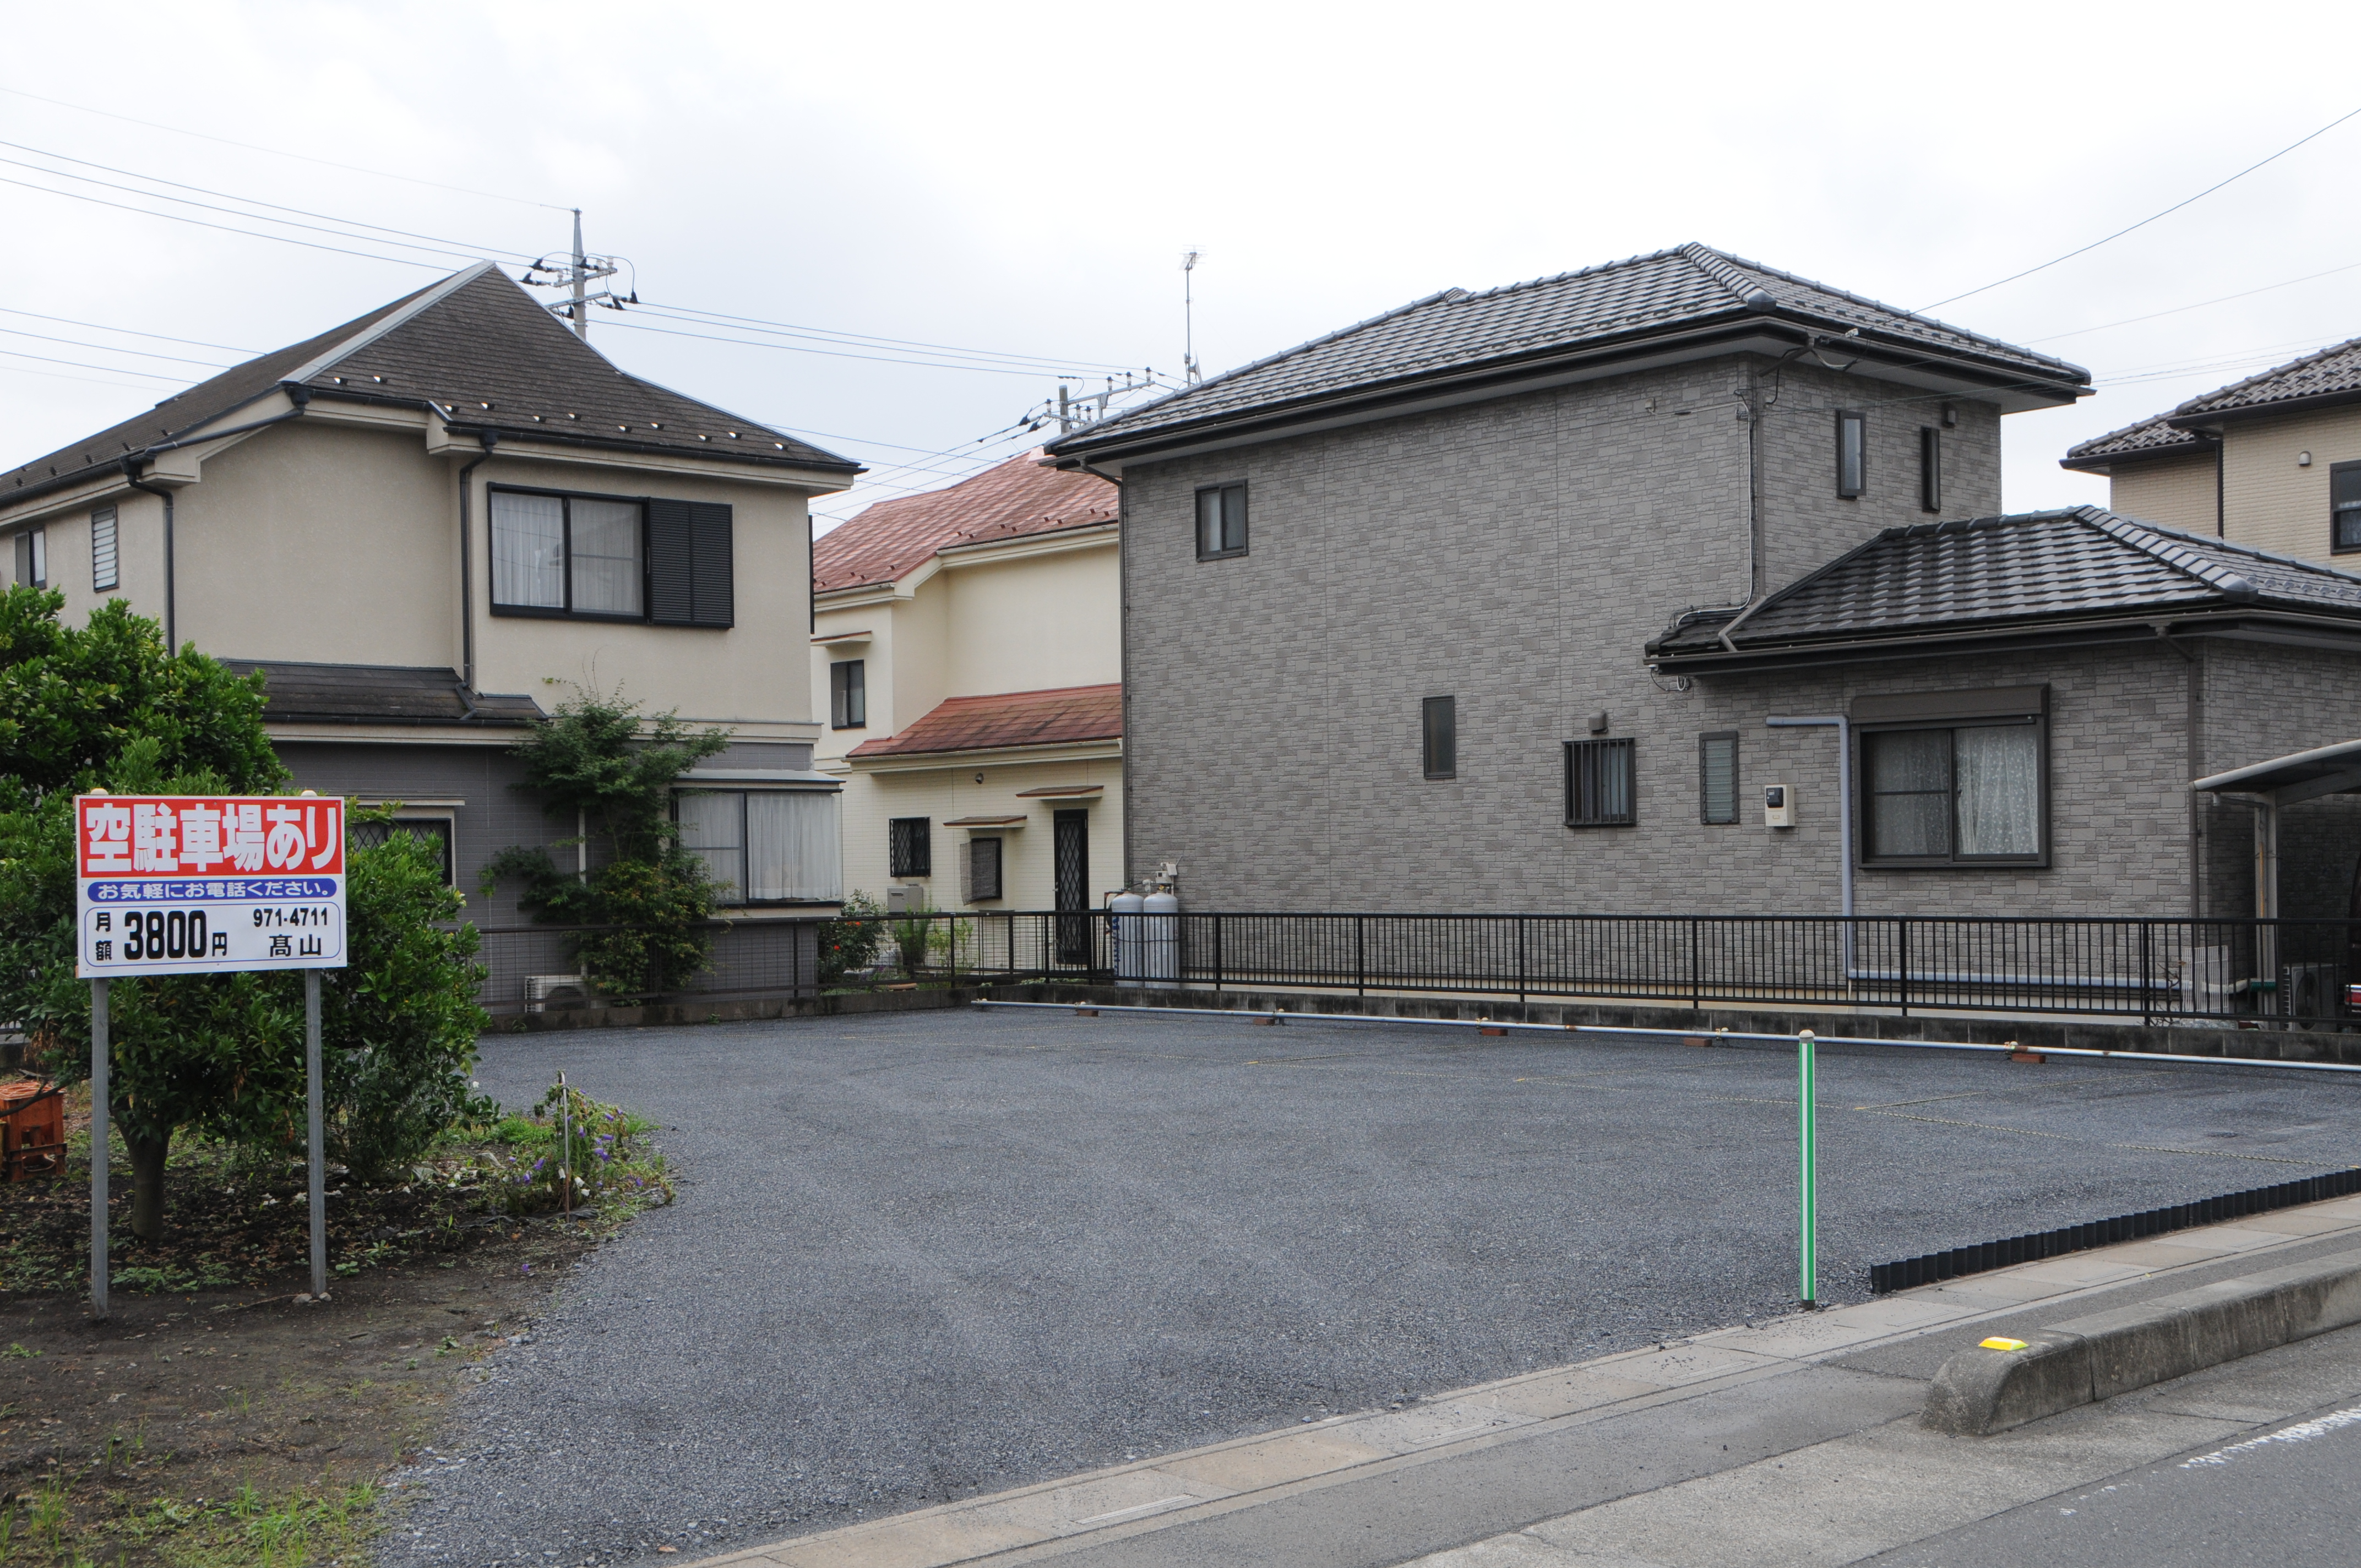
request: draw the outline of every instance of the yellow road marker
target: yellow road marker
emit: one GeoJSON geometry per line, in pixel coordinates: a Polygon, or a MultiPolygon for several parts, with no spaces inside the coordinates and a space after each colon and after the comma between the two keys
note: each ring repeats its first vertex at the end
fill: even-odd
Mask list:
{"type": "Polygon", "coordinates": [[[1980,1347],[1994,1351],[2008,1352],[2023,1351],[2028,1347],[2027,1342],[2011,1338],[1994,1336],[1980,1341],[1980,1347]]]}

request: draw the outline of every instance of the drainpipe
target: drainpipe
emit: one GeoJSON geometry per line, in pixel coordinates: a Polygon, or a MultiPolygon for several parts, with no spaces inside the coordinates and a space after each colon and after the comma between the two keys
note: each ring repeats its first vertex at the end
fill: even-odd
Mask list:
{"type": "Polygon", "coordinates": [[[1839,761],[1838,772],[1838,795],[1839,814],[1840,912],[1844,919],[1844,954],[1846,977],[1849,986],[1855,973],[1853,916],[1855,913],[1852,837],[1853,815],[1850,784],[1850,719],[1844,716],[1774,717],[1765,718],[1768,728],[1834,727],[1839,741],[1839,761]]]}
{"type": "Polygon", "coordinates": [[[472,554],[470,516],[471,478],[478,466],[491,456],[499,440],[495,433],[488,431],[478,433],[484,454],[463,466],[458,475],[462,558],[463,700],[472,711],[476,682],[472,605],[472,554]]]}
{"type": "Polygon", "coordinates": [[[173,490],[139,478],[139,459],[135,456],[123,459],[122,467],[130,488],[159,497],[163,505],[164,578],[163,624],[169,657],[176,652],[175,553],[174,549],[175,503],[173,490]]]}

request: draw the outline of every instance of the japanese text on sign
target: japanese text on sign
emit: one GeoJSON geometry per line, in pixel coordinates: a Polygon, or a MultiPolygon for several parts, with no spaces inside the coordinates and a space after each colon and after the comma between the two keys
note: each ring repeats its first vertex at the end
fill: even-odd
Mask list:
{"type": "Polygon", "coordinates": [[[345,808],[341,799],[314,797],[148,797],[87,795],[76,799],[79,973],[84,978],[264,969],[342,967],[345,961],[345,808]]]}

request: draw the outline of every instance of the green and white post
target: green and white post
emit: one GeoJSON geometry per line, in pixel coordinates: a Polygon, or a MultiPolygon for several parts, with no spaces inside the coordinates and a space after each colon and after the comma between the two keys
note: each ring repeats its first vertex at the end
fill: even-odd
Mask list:
{"type": "Polygon", "coordinates": [[[1817,1309],[1817,1200],[1816,1036],[1806,1029],[1798,1034],[1799,1237],[1799,1306],[1806,1310],[1817,1309]]]}

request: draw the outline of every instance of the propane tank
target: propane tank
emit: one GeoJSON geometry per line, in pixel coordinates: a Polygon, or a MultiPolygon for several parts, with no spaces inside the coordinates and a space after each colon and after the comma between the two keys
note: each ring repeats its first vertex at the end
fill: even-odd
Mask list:
{"type": "Polygon", "coordinates": [[[1144,902],[1141,894],[1126,889],[1111,896],[1108,906],[1117,986],[1137,988],[1143,984],[1143,962],[1140,939],[1141,916],[1144,902]]]}
{"type": "Polygon", "coordinates": [[[1180,977],[1180,902],[1169,883],[1160,883],[1157,889],[1143,900],[1141,919],[1144,978],[1150,984],[1176,985],[1180,977]]]}

